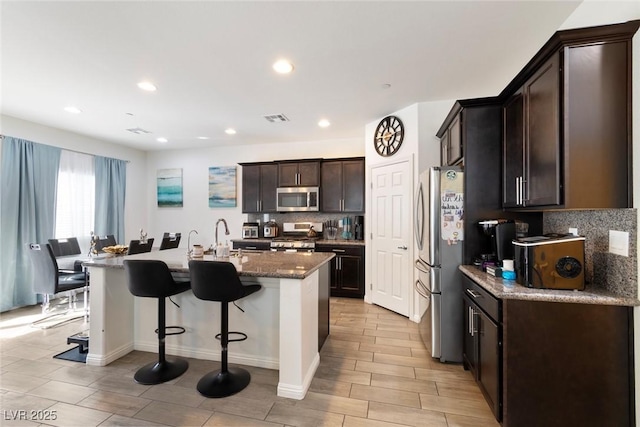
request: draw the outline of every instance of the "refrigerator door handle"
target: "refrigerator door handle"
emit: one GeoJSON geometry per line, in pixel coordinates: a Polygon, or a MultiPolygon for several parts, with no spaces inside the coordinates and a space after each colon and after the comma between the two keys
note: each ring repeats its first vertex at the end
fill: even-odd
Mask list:
{"type": "Polygon", "coordinates": [[[424,191],[422,183],[419,183],[418,193],[416,197],[415,216],[415,221],[414,230],[417,246],[420,251],[422,251],[424,247],[424,239],[425,217],[425,208],[424,191]]]}
{"type": "Polygon", "coordinates": [[[425,285],[418,279],[415,284],[415,288],[416,292],[426,299],[429,300],[431,296],[431,293],[425,285]]]}
{"type": "Polygon", "coordinates": [[[421,272],[428,274],[429,273],[428,268],[421,259],[416,259],[415,263],[415,267],[421,272]]]}

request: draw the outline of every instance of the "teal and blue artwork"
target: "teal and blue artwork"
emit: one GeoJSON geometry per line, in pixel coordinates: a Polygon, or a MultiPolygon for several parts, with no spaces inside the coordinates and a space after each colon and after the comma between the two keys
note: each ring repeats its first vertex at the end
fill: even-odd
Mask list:
{"type": "Polygon", "coordinates": [[[236,207],[237,203],[236,194],[236,166],[229,166],[227,167],[209,167],[209,207],[214,208],[219,208],[236,207]]]}
{"type": "Polygon", "coordinates": [[[157,172],[157,203],[158,207],[183,207],[183,201],[182,169],[178,168],[174,169],[159,169],[157,172]]]}

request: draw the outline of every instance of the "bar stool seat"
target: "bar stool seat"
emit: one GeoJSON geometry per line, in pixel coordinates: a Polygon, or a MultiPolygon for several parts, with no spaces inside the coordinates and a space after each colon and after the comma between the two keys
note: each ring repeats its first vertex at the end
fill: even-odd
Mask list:
{"type": "Polygon", "coordinates": [[[220,339],[222,348],[221,355],[222,366],[220,370],[211,372],[202,377],[197,385],[197,390],[206,397],[217,398],[230,396],[244,389],[250,382],[251,376],[247,370],[237,367],[228,368],[228,343],[247,339],[246,334],[239,332],[228,332],[228,304],[252,294],[260,290],[262,286],[258,284],[243,285],[240,280],[233,264],[229,262],[190,260],[189,267],[192,291],[196,297],[203,300],[216,301],[221,302],[221,332],[215,336],[220,339]],[[237,334],[241,338],[229,339],[229,334],[237,334]]]}
{"type": "Polygon", "coordinates": [[[175,282],[167,265],[163,261],[155,260],[123,260],[129,290],[134,296],[156,298],[158,299],[158,327],[157,332],[159,344],[158,361],[147,364],[138,370],[134,376],[134,380],[138,383],[147,385],[160,384],[178,377],[188,369],[188,361],[178,357],[167,359],[165,353],[165,336],[184,333],[185,329],[177,326],[166,326],[166,298],[181,293],[190,289],[190,282],[175,282]],[[167,329],[177,331],[167,333],[167,329]]]}

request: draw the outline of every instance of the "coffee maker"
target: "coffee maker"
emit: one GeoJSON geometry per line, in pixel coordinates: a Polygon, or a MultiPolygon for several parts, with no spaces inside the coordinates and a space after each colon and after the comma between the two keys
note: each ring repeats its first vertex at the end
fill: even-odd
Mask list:
{"type": "Polygon", "coordinates": [[[481,258],[485,261],[493,261],[501,266],[504,259],[513,259],[514,253],[513,241],[516,237],[516,225],[513,220],[499,219],[480,221],[478,224],[482,229],[485,235],[489,237],[491,253],[482,254],[481,258]]]}
{"type": "Polygon", "coordinates": [[[355,216],[354,219],[354,238],[357,240],[364,240],[364,216],[355,216]]]}

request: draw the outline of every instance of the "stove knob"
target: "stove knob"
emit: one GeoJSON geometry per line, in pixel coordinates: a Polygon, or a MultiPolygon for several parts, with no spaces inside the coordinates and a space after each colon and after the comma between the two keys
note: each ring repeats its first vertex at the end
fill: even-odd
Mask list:
{"type": "Polygon", "coordinates": [[[309,243],[302,243],[301,247],[305,248],[309,246],[309,243]]]}

